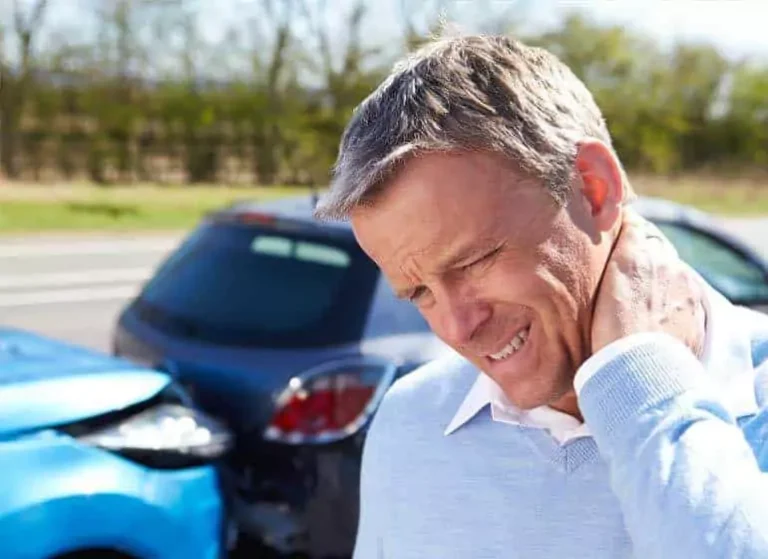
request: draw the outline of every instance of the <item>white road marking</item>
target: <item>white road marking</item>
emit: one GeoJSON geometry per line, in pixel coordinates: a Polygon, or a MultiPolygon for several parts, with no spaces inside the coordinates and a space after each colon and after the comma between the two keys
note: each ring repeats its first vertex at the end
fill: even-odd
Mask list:
{"type": "Polygon", "coordinates": [[[129,269],[114,269],[90,270],[78,272],[66,272],[40,273],[11,276],[0,276],[0,289],[17,288],[32,288],[100,284],[107,283],[144,282],[152,276],[152,269],[144,268],[131,268],[129,269]]]}
{"type": "Polygon", "coordinates": [[[0,294],[0,308],[8,308],[41,305],[75,303],[97,301],[129,299],[137,295],[140,288],[138,285],[125,285],[121,286],[100,288],[72,289],[52,290],[6,294],[0,294]]]}
{"type": "Polygon", "coordinates": [[[30,244],[24,243],[0,245],[0,258],[14,258],[47,257],[81,255],[140,253],[167,252],[179,245],[179,239],[155,239],[151,240],[129,240],[73,242],[65,243],[50,243],[30,244]]]}

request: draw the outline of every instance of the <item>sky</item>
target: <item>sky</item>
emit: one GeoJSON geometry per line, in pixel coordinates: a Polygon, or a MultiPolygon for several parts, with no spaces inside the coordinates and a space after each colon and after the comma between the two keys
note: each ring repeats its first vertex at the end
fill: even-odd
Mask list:
{"type": "Polygon", "coordinates": [[[736,57],[756,55],[768,57],[768,0],[615,0],[575,1],[537,0],[535,11],[542,19],[555,18],[570,6],[587,11],[599,22],[616,23],[647,32],[666,44],[680,39],[689,40],[703,40],[715,43],[728,57],[736,57]]]}
{"type": "MultiPolygon", "coordinates": [[[[608,24],[618,24],[647,33],[666,45],[681,40],[701,40],[715,44],[728,57],[768,57],[768,0],[448,0],[449,13],[460,26],[472,31],[474,18],[482,7],[484,12],[489,4],[493,11],[507,11],[524,20],[532,30],[539,30],[556,25],[569,10],[582,10],[596,21],[608,24]]],[[[238,20],[242,14],[258,14],[262,0],[186,0],[197,5],[201,14],[200,20],[206,35],[214,39],[223,33],[229,22],[238,20]]],[[[366,38],[386,40],[396,36],[402,28],[401,6],[405,3],[415,6],[428,2],[417,0],[369,0],[370,12],[366,21],[366,38]]],[[[84,30],[83,6],[93,6],[94,0],[51,0],[47,21],[65,21],[76,27],[80,21],[84,30]]],[[[0,23],[9,23],[11,0],[0,0],[0,23]]],[[[350,6],[354,0],[325,0],[330,8],[342,12],[350,6]]],[[[31,5],[35,0],[21,0],[22,4],[31,5]]]]}
{"type": "MultiPolygon", "coordinates": [[[[491,0],[490,4],[499,10],[522,11],[524,18],[532,28],[554,27],[571,10],[583,11],[596,21],[607,24],[617,24],[650,34],[666,45],[681,40],[702,40],[716,44],[728,57],[757,56],[768,56],[768,0],[530,0],[491,0]]],[[[474,2],[470,0],[458,0],[453,3],[464,13],[471,12],[474,2]]]]}
{"type": "MultiPolygon", "coordinates": [[[[535,31],[556,26],[570,10],[583,11],[596,21],[607,24],[617,24],[649,34],[666,45],[682,40],[712,42],[729,58],[755,57],[768,58],[768,0],[448,0],[449,13],[460,26],[471,31],[473,27],[473,20],[479,10],[489,4],[493,11],[512,13],[522,19],[535,31]]],[[[387,39],[402,29],[401,6],[405,3],[417,6],[428,1],[410,0],[370,0],[366,36],[387,39]]],[[[219,22],[256,7],[260,0],[198,0],[198,4],[203,11],[202,21],[206,21],[212,34],[219,22]]],[[[356,0],[326,0],[329,6],[344,12],[356,0]]]]}

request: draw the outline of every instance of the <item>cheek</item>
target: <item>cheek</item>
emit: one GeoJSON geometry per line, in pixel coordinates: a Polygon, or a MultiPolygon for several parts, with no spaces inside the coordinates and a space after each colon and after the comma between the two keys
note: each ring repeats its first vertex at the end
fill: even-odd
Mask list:
{"type": "Polygon", "coordinates": [[[506,259],[499,262],[489,270],[487,275],[480,284],[480,289],[487,294],[489,299],[499,302],[516,304],[523,306],[534,306],[535,302],[547,296],[547,282],[542,272],[543,270],[540,263],[523,261],[519,259],[506,259]]]}
{"type": "Polygon", "coordinates": [[[444,339],[442,330],[441,332],[441,327],[442,323],[439,319],[439,313],[434,305],[430,309],[418,309],[421,314],[424,318],[432,331],[436,334],[442,339],[444,339]]]}
{"type": "Polygon", "coordinates": [[[563,340],[568,345],[574,347],[580,344],[580,331],[584,321],[589,320],[591,305],[590,284],[588,280],[589,272],[589,264],[559,251],[552,251],[546,254],[542,254],[541,261],[537,274],[542,293],[537,310],[542,317],[543,327],[549,338],[563,340]]]}
{"type": "Polygon", "coordinates": [[[585,309],[589,307],[593,288],[597,283],[592,270],[593,266],[589,259],[589,252],[579,251],[577,247],[573,247],[571,251],[565,252],[553,251],[546,260],[547,264],[548,282],[561,299],[578,309],[585,309]]]}
{"type": "Polygon", "coordinates": [[[539,318],[545,331],[552,335],[577,321],[580,310],[583,306],[580,284],[580,277],[583,271],[579,266],[574,266],[573,260],[543,246],[530,261],[524,262],[518,259],[501,262],[489,274],[482,284],[488,299],[498,303],[500,308],[509,308],[513,306],[525,307],[533,311],[539,318]]]}

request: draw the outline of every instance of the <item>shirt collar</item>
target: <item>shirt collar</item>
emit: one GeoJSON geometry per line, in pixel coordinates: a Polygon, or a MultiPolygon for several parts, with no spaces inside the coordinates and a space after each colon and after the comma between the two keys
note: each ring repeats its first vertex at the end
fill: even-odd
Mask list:
{"type": "MultiPolygon", "coordinates": [[[[705,284],[704,303],[707,321],[702,363],[720,387],[722,400],[734,416],[739,417],[754,413],[758,408],[754,386],[754,375],[749,335],[745,329],[740,328],[734,306],[716,290],[705,284]]],[[[505,398],[500,388],[490,377],[478,371],[478,376],[443,434],[450,435],[477,415],[486,405],[490,405],[494,419],[515,424],[525,424],[551,428],[553,421],[562,422],[562,418],[552,416],[544,421],[537,420],[546,414],[541,413],[535,418],[518,409],[505,398]]],[[[588,436],[588,430],[584,427],[578,434],[588,436]]],[[[565,415],[552,409],[556,414],[565,415]]]]}
{"type": "Polygon", "coordinates": [[[444,434],[449,435],[469,421],[487,405],[491,403],[493,390],[495,384],[493,380],[483,373],[479,373],[476,380],[471,387],[456,413],[447,427],[444,434]]]}

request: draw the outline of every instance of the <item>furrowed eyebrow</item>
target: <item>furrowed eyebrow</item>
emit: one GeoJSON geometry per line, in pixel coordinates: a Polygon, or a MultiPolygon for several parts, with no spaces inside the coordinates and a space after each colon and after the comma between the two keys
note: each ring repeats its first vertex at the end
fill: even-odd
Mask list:
{"type": "Polygon", "coordinates": [[[461,248],[454,254],[446,257],[444,261],[440,263],[438,268],[441,272],[448,271],[459,266],[467,264],[480,255],[483,255],[497,249],[499,243],[491,239],[483,239],[470,245],[461,248]]]}
{"type": "MultiPolygon", "coordinates": [[[[470,263],[479,257],[482,257],[489,253],[499,250],[503,244],[498,239],[489,235],[485,235],[480,238],[464,246],[458,248],[453,254],[449,254],[442,259],[437,265],[434,273],[443,274],[459,267],[470,263]]],[[[415,286],[401,287],[391,286],[397,298],[403,300],[408,300],[416,290],[425,286],[420,284],[415,286]]]]}

